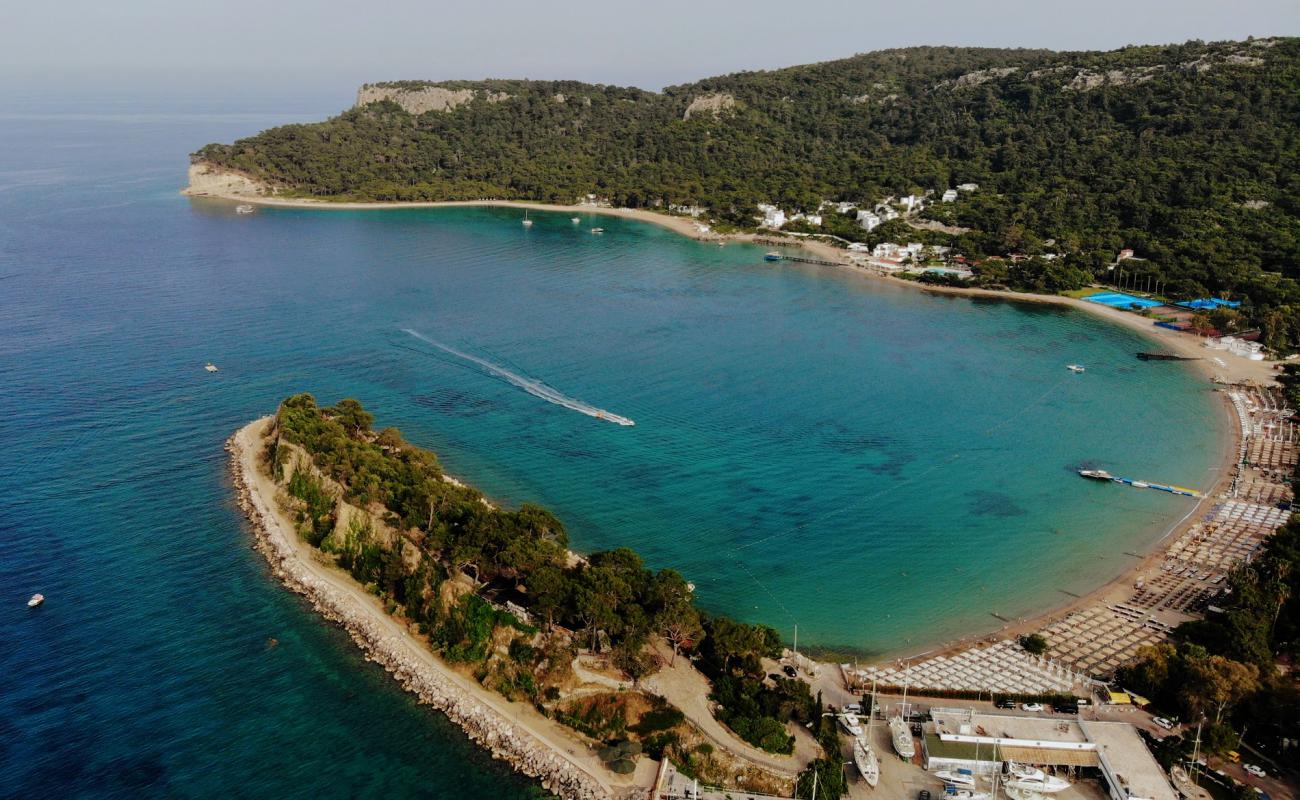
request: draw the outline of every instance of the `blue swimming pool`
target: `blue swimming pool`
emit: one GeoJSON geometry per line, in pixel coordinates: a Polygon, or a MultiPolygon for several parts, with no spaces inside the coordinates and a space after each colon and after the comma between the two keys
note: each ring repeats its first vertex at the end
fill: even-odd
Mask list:
{"type": "Polygon", "coordinates": [[[1137,297],[1122,293],[1112,292],[1104,292],[1085,297],[1084,300],[1116,308],[1126,309],[1139,308],[1143,309],[1163,305],[1160,301],[1137,297]]]}

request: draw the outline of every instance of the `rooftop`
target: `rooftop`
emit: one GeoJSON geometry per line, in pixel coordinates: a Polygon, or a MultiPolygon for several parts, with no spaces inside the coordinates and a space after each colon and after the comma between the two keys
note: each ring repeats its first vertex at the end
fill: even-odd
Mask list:
{"type": "Polygon", "coordinates": [[[1143,798],[1149,800],[1178,800],[1178,795],[1167,780],[1164,772],[1132,725],[1119,722],[1105,722],[1085,721],[1079,724],[1090,740],[1098,745],[1100,752],[1122,784],[1126,787],[1130,798],[1143,798]]]}

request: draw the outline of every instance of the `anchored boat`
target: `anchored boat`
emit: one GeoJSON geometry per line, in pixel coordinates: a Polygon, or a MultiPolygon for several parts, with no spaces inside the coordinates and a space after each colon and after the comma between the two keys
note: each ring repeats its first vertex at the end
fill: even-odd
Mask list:
{"type": "Polygon", "coordinates": [[[1091,479],[1105,481],[1113,481],[1114,477],[1109,472],[1102,470],[1080,469],[1077,471],[1080,476],[1091,479]]]}
{"type": "Polygon", "coordinates": [[[34,608],[42,604],[45,600],[44,595],[36,592],[29,600],[27,604],[29,608],[34,608]]]}
{"type": "Polygon", "coordinates": [[[765,260],[771,262],[780,261],[784,258],[779,252],[771,251],[766,253],[764,257],[765,260]]]}

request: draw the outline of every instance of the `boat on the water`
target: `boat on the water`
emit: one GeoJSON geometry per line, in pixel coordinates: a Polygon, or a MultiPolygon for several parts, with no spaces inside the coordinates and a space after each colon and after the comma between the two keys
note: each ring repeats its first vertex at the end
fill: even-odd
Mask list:
{"type": "Polygon", "coordinates": [[[252,214],[255,210],[254,206],[250,204],[241,204],[236,206],[235,210],[237,214],[252,214]]]}
{"type": "Polygon", "coordinates": [[[29,608],[34,608],[42,604],[45,600],[44,595],[36,592],[29,600],[27,604],[29,608]]]}
{"type": "Polygon", "coordinates": [[[892,744],[899,756],[906,760],[912,759],[915,754],[915,746],[911,731],[905,720],[900,716],[891,717],[889,722],[892,744]]]}
{"type": "Polygon", "coordinates": [[[862,737],[857,737],[854,742],[853,755],[855,764],[869,787],[876,788],[880,775],[880,765],[879,760],[873,749],[866,739],[862,737]]]}
{"type": "Polygon", "coordinates": [[[525,211],[525,216],[522,221],[522,225],[525,227],[529,227],[532,226],[533,222],[528,216],[528,210],[525,211]]]}
{"type": "Polygon", "coordinates": [[[218,372],[218,369],[212,362],[206,363],[204,368],[206,372],[213,373],[218,372]]]}
{"type": "Polygon", "coordinates": [[[582,221],[580,217],[572,217],[570,221],[574,224],[578,224],[582,221]]]}
{"type": "Polygon", "coordinates": [[[1056,776],[1047,774],[1040,769],[1008,761],[1007,766],[1008,771],[1004,785],[1006,788],[1043,794],[1054,794],[1062,791],[1070,786],[1069,782],[1056,776]]]}
{"type": "Polygon", "coordinates": [[[955,771],[943,770],[936,771],[933,775],[948,784],[961,788],[975,789],[975,778],[972,772],[966,769],[959,769],[955,771]]]}
{"type": "Polygon", "coordinates": [[[1080,476],[1091,479],[1105,481],[1113,481],[1115,477],[1108,472],[1103,470],[1079,469],[1077,471],[1080,476]]]}
{"type": "Polygon", "coordinates": [[[1085,372],[1085,367],[1081,365],[1077,364],[1071,364],[1067,365],[1067,369],[1075,373],[1081,373],[1085,372]]]}
{"type": "Polygon", "coordinates": [[[842,728],[851,736],[858,737],[862,735],[863,730],[856,715],[850,712],[844,712],[836,716],[837,720],[842,728]]]}
{"type": "Polygon", "coordinates": [[[603,234],[605,230],[601,227],[594,227],[589,230],[593,234],[603,234]]]}
{"type": "Polygon", "coordinates": [[[765,254],[764,259],[771,262],[780,261],[783,259],[782,254],[774,251],[770,251],[765,254]]]}

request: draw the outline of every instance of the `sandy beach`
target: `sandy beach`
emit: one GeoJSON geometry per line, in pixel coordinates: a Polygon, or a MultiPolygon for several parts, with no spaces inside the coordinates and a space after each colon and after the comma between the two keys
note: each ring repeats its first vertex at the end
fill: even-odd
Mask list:
{"type": "MultiPolygon", "coordinates": [[[[648,210],[496,200],[429,202],[337,202],[267,196],[239,187],[213,186],[211,182],[196,181],[191,167],[191,187],[183,192],[189,196],[291,208],[373,210],[404,208],[503,207],[572,214],[589,214],[611,216],[654,224],[695,239],[709,241],[770,242],[779,240],[783,246],[803,248],[819,260],[829,261],[864,277],[938,295],[1057,305],[1072,308],[1133,330],[1168,352],[1196,360],[1189,363],[1208,379],[1217,378],[1229,383],[1253,382],[1264,386],[1273,382],[1272,364],[1205,348],[1200,338],[1153,325],[1153,321],[1139,315],[1071,297],[994,290],[926,285],[850,263],[842,250],[826,242],[775,234],[729,234],[701,233],[691,218],[672,216],[648,210]]],[[[1087,605],[1122,601],[1131,591],[1135,581],[1157,574],[1169,546],[1208,511],[1232,481],[1240,435],[1236,413],[1225,396],[1219,404],[1222,416],[1213,445],[1220,455],[1213,476],[1199,488],[1205,493],[1188,511],[1149,543],[1134,563],[1102,586],[1041,612],[940,644],[920,645],[917,649],[886,654],[884,658],[912,658],[957,650],[976,642],[1006,638],[1039,629],[1051,621],[1087,605]]]]}

